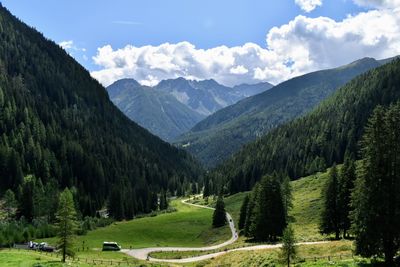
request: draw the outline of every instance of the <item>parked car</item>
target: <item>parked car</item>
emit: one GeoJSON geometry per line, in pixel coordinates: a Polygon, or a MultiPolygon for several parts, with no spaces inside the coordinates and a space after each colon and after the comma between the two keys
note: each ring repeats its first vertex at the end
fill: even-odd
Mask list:
{"type": "Polygon", "coordinates": [[[49,252],[54,252],[55,248],[51,246],[50,247],[47,243],[43,242],[39,244],[38,249],[42,251],[49,252]]]}
{"type": "Polygon", "coordinates": [[[117,251],[121,250],[121,246],[117,245],[119,244],[115,242],[103,242],[103,246],[102,251],[117,251]]]}

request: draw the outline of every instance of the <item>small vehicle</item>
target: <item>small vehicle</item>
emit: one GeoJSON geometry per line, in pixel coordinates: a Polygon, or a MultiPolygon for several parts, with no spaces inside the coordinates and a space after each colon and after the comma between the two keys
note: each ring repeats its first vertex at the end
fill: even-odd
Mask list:
{"type": "Polygon", "coordinates": [[[119,244],[115,242],[103,242],[103,246],[102,251],[119,251],[121,250],[121,246],[117,245],[119,244]]]}
{"type": "Polygon", "coordinates": [[[38,247],[39,250],[47,252],[54,252],[55,248],[51,246],[50,247],[47,243],[43,242],[39,244],[38,247]]]}

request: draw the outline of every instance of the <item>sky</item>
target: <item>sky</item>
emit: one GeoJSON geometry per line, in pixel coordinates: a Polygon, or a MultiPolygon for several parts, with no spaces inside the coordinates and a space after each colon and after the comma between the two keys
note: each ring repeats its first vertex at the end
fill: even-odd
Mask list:
{"type": "Polygon", "coordinates": [[[86,68],[105,86],[121,78],[133,78],[146,85],[156,85],[160,80],[181,77],[198,80],[213,79],[225,85],[231,86],[244,83],[270,82],[276,84],[292,77],[316,70],[340,66],[363,57],[386,58],[400,54],[400,0],[281,0],[277,1],[257,0],[118,0],[111,1],[98,0],[2,0],[2,4],[23,21],[32,26],[57,43],[86,68]]]}

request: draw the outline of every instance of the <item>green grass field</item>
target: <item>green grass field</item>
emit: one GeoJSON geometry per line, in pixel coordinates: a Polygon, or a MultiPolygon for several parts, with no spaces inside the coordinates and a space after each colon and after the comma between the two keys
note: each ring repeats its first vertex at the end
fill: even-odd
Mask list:
{"type": "MultiPolygon", "coordinates": [[[[90,249],[97,248],[101,248],[103,241],[113,241],[117,242],[124,248],[136,248],[166,246],[188,246],[199,247],[222,242],[230,238],[230,232],[228,226],[214,230],[211,226],[213,210],[211,210],[193,207],[182,204],[179,200],[175,200],[170,204],[178,210],[176,212],[158,215],[154,217],[146,217],[129,221],[117,222],[109,226],[91,231],[83,236],[78,236],[76,240],[77,247],[81,249],[84,241],[84,247],[90,249]]],[[[54,244],[55,238],[43,240],[54,244]]]]}

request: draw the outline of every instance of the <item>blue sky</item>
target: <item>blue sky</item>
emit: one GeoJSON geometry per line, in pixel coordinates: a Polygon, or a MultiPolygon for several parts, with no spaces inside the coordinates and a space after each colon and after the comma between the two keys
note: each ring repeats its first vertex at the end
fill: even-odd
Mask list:
{"type": "MultiPolygon", "coordinates": [[[[63,41],[72,41],[67,48],[70,53],[74,57],[90,71],[104,70],[111,65],[99,59],[96,65],[93,57],[98,55],[98,48],[110,45],[113,52],[119,49],[123,49],[128,45],[139,47],[149,45],[156,47],[166,43],[175,44],[185,41],[199,49],[212,49],[223,45],[229,47],[238,47],[250,42],[263,48],[267,48],[266,36],[271,28],[287,24],[300,15],[306,18],[326,17],[338,22],[344,20],[349,14],[355,16],[361,12],[369,12],[372,8],[355,4],[352,0],[323,0],[321,5],[308,13],[304,11],[292,0],[269,1],[265,0],[152,0],[140,1],[116,0],[112,1],[96,0],[17,0],[3,0],[2,3],[15,15],[28,24],[43,32],[45,36],[59,43],[63,41]]],[[[181,70],[166,77],[185,76],[202,79],[195,73],[186,73],[181,70]]],[[[136,79],[146,81],[145,68],[142,72],[130,75],[128,70],[124,75],[131,76],[136,79]]],[[[157,79],[166,78],[158,73],[171,72],[169,69],[160,71],[148,76],[157,79]]],[[[275,82],[280,80],[271,76],[270,80],[275,82]]],[[[299,73],[299,71],[293,71],[292,75],[299,73]]],[[[247,71],[251,73],[255,78],[255,72],[247,71]]]]}

